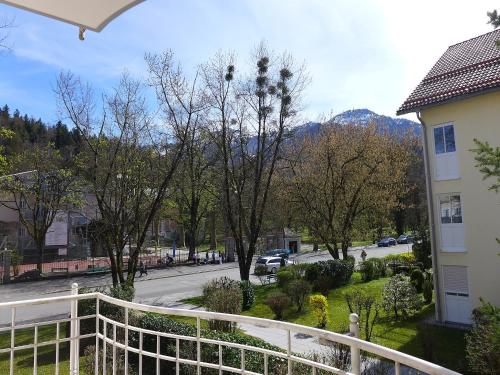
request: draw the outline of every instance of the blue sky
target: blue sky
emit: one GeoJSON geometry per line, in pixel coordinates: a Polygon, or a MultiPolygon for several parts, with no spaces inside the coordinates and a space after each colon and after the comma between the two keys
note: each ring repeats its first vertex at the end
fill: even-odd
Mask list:
{"type": "Polygon", "coordinates": [[[87,32],[85,41],[79,41],[76,27],[0,4],[0,17],[15,17],[15,26],[10,32],[11,51],[0,54],[0,105],[7,103],[10,107],[52,123],[59,119],[53,88],[60,70],[70,70],[103,91],[111,89],[125,69],[138,78],[147,77],[143,54],[171,49],[188,72],[220,50],[236,52],[241,62],[246,61],[252,48],[264,39],[273,50],[291,52],[297,60],[306,62],[312,81],[305,95],[305,119],[314,120],[352,108],[368,108],[378,113],[391,116],[448,46],[491,30],[486,23],[486,11],[500,6],[498,0],[468,1],[428,0],[415,1],[357,0],[147,0],[110,23],[101,33],[87,32]]]}

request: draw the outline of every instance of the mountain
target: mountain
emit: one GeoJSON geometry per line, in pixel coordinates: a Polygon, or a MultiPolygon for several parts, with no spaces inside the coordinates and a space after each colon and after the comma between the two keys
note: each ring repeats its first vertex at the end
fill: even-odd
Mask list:
{"type": "Polygon", "coordinates": [[[376,125],[387,129],[390,134],[405,134],[410,131],[415,134],[419,135],[421,131],[419,123],[403,118],[394,118],[387,116],[377,114],[374,112],[367,109],[356,109],[343,112],[333,117],[329,122],[339,123],[342,124],[353,123],[361,125],[367,125],[374,122],[376,125]]]}
{"type": "Polygon", "coordinates": [[[391,135],[403,136],[409,132],[419,135],[421,134],[420,125],[416,122],[403,118],[393,118],[388,116],[380,115],[367,109],[355,109],[346,111],[334,116],[330,120],[323,124],[316,122],[309,122],[294,128],[293,133],[295,139],[302,139],[303,137],[317,134],[320,130],[322,126],[335,123],[338,124],[347,124],[351,123],[363,126],[373,123],[382,130],[382,129],[387,130],[391,135]]]}

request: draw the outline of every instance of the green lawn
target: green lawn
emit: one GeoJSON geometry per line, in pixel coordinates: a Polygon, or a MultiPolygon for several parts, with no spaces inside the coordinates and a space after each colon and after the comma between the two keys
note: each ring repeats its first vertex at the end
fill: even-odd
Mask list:
{"type": "MultiPolygon", "coordinates": [[[[434,313],[434,303],[427,305],[418,313],[409,319],[395,321],[382,310],[379,323],[375,326],[372,338],[373,342],[395,349],[411,355],[430,360],[445,367],[464,372],[465,344],[464,331],[462,330],[422,323],[434,313]],[[433,344],[430,350],[433,354],[431,358],[424,356],[422,334],[428,335],[425,342],[433,344]]],[[[344,333],[348,330],[348,322],[349,310],[344,298],[344,293],[363,289],[366,293],[377,297],[381,297],[382,289],[388,278],[384,278],[365,283],[361,282],[359,274],[355,273],[350,284],[331,291],[328,297],[329,307],[329,322],[326,329],[333,331],[344,333]]],[[[277,287],[272,286],[257,286],[256,291],[256,302],[250,310],[243,312],[244,315],[271,319],[275,316],[265,302],[267,295],[277,287]]],[[[308,326],[316,326],[316,321],[306,305],[302,313],[297,313],[295,308],[290,308],[285,312],[284,319],[287,321],[308,326]]],[[[190,304],[201,305],[202,301],[200,296],[183,301],[190,304]]]]}
{"type": "MultiPolygon", "coordinates": [[[[39,375],[51,375],[55,373],[55,345],[38,348],[37,362],[38,362],[37,370],[39,375]]],[[[14,372],[16,375],[33,374],[33,349],[25,349],[27,350],[16,351],[14,358],[14,372]]],[[[34,328],[26,329],[16,330],[16,346],[33,344],[34,340],[34,328]]],[[[69,343],[62,343],[60,346],[59,362],[60,360],[60,374],[69,374],[69,343]]],[[[38,342],[55,340],[56,335],[56,330],[55,325],[46,326],[40,327],[38,331],[38,342]]],[[[9,374],[9,365],[10,353],[0,354],[0,374],[9,374]]],[[[0,334],[0,349],[10,348],[11,332],[4,332],[0,334]]],[[[65,334],[64,329],[64,325],[61,325],[61,338],[65,334]]]]}

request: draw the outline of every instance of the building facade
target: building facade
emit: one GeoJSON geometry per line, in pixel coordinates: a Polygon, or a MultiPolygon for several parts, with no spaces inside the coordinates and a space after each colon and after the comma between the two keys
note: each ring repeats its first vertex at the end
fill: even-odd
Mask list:
{"type": "Polygon", "coordinates": [[[449,47],[420,84],[400,108],[398,114],[416,112],[423,127],[429,212],[430,216],[437,320],[465,324],[470,324],[472,310],[480,304],[480,297],[500,307],[500,246],[496,240],[500,235],[500,196],[488,189],[493,181],[484,180],[476,164],[472,150],[476,148],[475,139],[489,142],[493,146],[500,146],[500,52],[495,43],[500,37],[500,29],[449,47]]]}

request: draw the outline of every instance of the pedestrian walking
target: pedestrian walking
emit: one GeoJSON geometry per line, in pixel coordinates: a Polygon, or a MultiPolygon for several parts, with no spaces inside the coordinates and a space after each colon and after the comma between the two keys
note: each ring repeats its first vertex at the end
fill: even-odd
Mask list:
{"type": "Polygon", "coordinates": [[[143,277],[141,276],[145,275],[147,276],[148,274],[146,265],[141,261],[139,267],[140,274],[139,277],[143,277]]]}
{"type": "Polygon", "coordinates": [[[366,260],[367,254],[365,250],[365,249],[364,247],[361,253],[361,257],[363,262],[366,260]]]}

